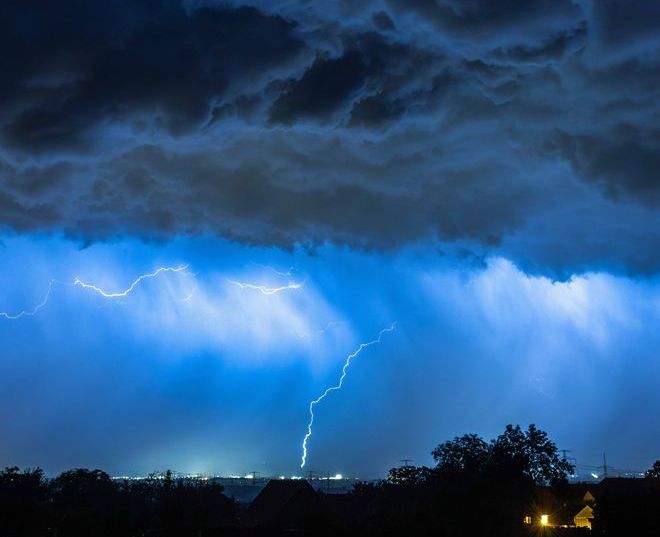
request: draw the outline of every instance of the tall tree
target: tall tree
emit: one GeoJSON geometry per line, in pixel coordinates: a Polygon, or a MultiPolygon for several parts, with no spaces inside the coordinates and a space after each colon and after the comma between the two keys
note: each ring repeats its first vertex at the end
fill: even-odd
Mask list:
{"type": "Polygon", "coordinates": [[[490,446],[491,458],[491,463],[496,468],[505,468],[514,472],[519,472],[531,478],[537,485],[564,483],[573,470],[573,466],[567,461],[560,457],[557,447],[548,437],[546,432],[531,424],[525,432],[519,426],[507,425],[504,433],[492,441],[490,446]]]}
{"type": "Polygon", "coordinates": [[[466,434],[460,437],[456,437],[452,440],[440,444],[432,451],[432,455],[436,463],[436,469],[443,472],[471,472],[478,473],[484,471],[489,459],[489,446],[482,438],[475,434],[466,434]]]}

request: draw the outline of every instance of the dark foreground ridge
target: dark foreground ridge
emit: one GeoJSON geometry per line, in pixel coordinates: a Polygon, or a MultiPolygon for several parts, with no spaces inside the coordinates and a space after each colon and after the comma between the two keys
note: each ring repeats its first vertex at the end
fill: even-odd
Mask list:
{"type": "Polygon", "coordinates": [[[435,467],[402,466],[391,470],[387,479],[372,483],[357,483],[349,493],[329,494],[316,489],[305,479],[272,479],[249,504],[228,496],[219,481],[176,477],[170,471],[139,480],[113,479],[101,470],[71,469],[54,479],[46,479],[41,470],[8,468],[0,472],[0,537],[197,537],[271,535],[411,535],[509,537],[545,535],[556,536],[658,537],[660,533],[660,460],[641,479],[607,478],[598,483],[569,484],[567,478],[574,468],[559,456],[555,444],[533,424],[526,430],[508,425],[504,433],[488,443],[476,435],[465,435],[440,444],[432,451],[435,467]]]}

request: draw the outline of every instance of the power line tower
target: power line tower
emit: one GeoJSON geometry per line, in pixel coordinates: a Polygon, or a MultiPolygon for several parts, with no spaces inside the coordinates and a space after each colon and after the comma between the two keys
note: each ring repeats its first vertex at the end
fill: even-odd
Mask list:
{"type": "Polygon", "coordinates": [[[564,449],[560,450],[562,453],[562,461],[567,462],[572,465],[573,469],[573,473],[570,477],[576,477],[577,467],[577,460],[576,458],[571,456],[567,456],[568,453],[573,453],[573,451],[568,449],[564,449]]]}
{"type": "Polygon", "coordinates": [[[309,470],[308,472],[307,470],[307,480],[311,482],[314,478],[314,474],[317,472],[313,470],[309,470]]]}

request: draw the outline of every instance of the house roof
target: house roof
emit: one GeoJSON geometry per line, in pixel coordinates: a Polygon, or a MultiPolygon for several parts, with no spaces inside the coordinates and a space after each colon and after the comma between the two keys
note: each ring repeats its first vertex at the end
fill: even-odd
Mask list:
{"type": "Polygon", "coordinates": [[[575,514],[574,518],[576,519],[581,518],[592,518],[594,517],[593,510],[590,506],[587,505],[582,508],[579,512],[575,514]]]}
{"type": "Polygon", "coordinates": [[[248,525],[263,526],[298,527],[313,518],[321,516],[323,512],[322,502],[318,494],[307,480],[271,479],[246,510],[245,519],[248,525]]]}
{"type": "Polygon", "coordinates": [[[589,501],[593,501],[595,500],[597,484],[591,483],[586,483],[582,482],[580,483],[574,483],[569,485],[568,490],[567,499],[576,505],[581,505],[589,501]]]}

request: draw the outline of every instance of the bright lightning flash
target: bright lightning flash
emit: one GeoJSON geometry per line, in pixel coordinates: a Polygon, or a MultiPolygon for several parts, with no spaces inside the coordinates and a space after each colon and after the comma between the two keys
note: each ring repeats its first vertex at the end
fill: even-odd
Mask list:
{"type": "Polygon", "coordinates": [[[352,360],[356,357],[366,348],[381,342],[383,335],[387,332],[392,332],[396,327],[396,322],[389,327],[381,330],[377,338],[368,342],[360,344],[357,349],[348,355],[342,368],[342,373],[337,384],[328,388],[317,398],[311,401],[309,405],[309,413],[310,417],[307,428],[307,432],[302,443],[302,454],[300,468],[305,467],[308,452],[307,447],[307,443],[312,434],[312,429],[314,421],[314,407],[333,391],[341,390],[342,386],[352,360]]]}
{"type": "Polygon", "coordinates": [[[51,279],[49,284],[48,289],[43,300],[36,306],[31,310],[24,310],[16,314],[12,314],[5,312],[0,312],[0,317],[10,320],[15,320],[25,316],[33,316],[48,303],[52,290],[54,283],[62,283],[57,280],[51,279]]]}
{"type": "MultiPolygon", "coordinates": [[[[84,282],[77,277],[72,284],[66,283],[56,279],[51,279],[48,288],[47,292],[43,300],[31,310],[24,310],[16,314],[12,314],[7,312],[0,312],[0,318],[4,318],[10,320],[16,320],[26,316],[33,316],[40,310],[45,307],[49,300],[55,283],[63,285],[72,285],[81,287],[95,292],[106,298],[116,298],[125,297],[131,293],[140,283],[143,279],[153,278],[164,272],[169,272],[178,273],[186,271],[189,265],[182,265],[177,267],[161,267],[153,272],[141,275],[132,282],[129,287],[122,291],[118,292],[108,292],[99,287],[84,282]]],[[[191,294],[183,300],[187,301],[191,298],[196,288],[195,288],[191,294]]]]}
{"type": "Polygon", "coordinates": [[[188,269],[188,265],[182,265],[177,267],[161,267],[153,272],[141,275],[132,282],[129,287],[123,291],[117,292],[108,292],[94,285],[86,283],[78,278],[74,279],[74,285],[91,290],[99,294],[105,298],[116,298],[125,297],[131,293],[142,280],[156,277],[160,274],[166,272],[171,272],[175,273],[182,272],[188,269]]]}
{"type": "Polygon", "coordinates": [[[279,293],[283,291],[290,290],[294,290],[302,288],[305,282],[300,283],[296,282],[291,282],[284,286],[274,287],[268,287],[264,285],[259,285],[232,280],[228,279],[227,281],[232,284],[237,286],[242,289],[249,289],[258,291],[265,295],[271,295],[279,293]]]}

